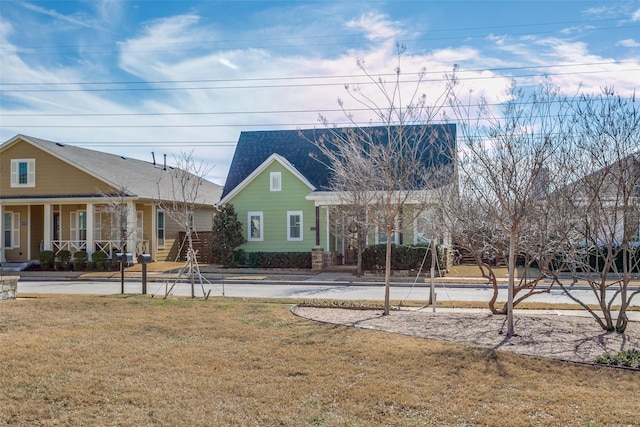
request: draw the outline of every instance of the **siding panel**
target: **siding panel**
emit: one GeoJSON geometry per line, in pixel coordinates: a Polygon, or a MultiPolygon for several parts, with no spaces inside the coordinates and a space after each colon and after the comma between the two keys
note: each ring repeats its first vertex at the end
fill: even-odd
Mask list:
{"type": "Polygon", "coordinates": [[[234,204],[239,220],[243,225],[243,233],[247,239],[247,213],[256,211],[263,212],[264,241],[260,242],[247,242],[242,248],[248,252],[262,251],[269,252],[309,252],[315,245],[315,233],[312,229],[315,225],[315,210],[314,203],[304,199],[312,190],[278,162],[274,162],[259,175],[228,203],[234,204]],[[302,241],[287,241],[288,211],[303,211],[302,241]],[[282,172],[282,191],[270,191],[270,172],[282,172]]]}

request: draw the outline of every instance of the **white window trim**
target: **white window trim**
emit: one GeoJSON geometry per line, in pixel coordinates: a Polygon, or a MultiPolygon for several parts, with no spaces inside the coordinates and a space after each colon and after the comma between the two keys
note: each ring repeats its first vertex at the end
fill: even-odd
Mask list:
{"type": "Polygon", "coordinates": [[[164,210],[158,209],[156,212],[156,229],[157,249],[165,249],[166,231],[166,215],[164,210]],[[163,218],[162,227],[160,227],[159,222],[157,218],[161,213],[163,218]],[[162,230],[163,234],[162,238],[159,237],[159,231],[162,230]]]}
{"type": "Polygon", "coordinates": [[[287,240],[290,241],[302,241],[303,239],[303,212],[301,211],[288,211],[287,214],[287,240]],[[291,234],[291,226],[290,221],[292,216],[299,216],[300,218],[300,236],[298,237],[292,237],[291,234]]]}
{"type": "MultiPolygon", "coordinates": [[[[381,234],[381,230],[379,225],[376,225],[375,229],[374,242],[376,244],[383,244],[387,242],[383,242],[380,240],[381,234]]],[[[392,234],[392,244],[398,245],[399,243],[400,232],[396,231],[395,230],[392,234]]],[[[397,220],[396,218],[396,222],[395,226],[396,230],[398,227],[397,220]]],[[[384,235],[386,239],[386,231],[384,231],[384,235]]]]}
{"type": "MultiPolygon", "coordinates": [[[[380,244],[387,243],[380,240],[381,234],[380,232],[381,230],[379,226],[375,226],[375,244],[380,244]]],[[[392,233],[392,244],[398,245],[399,243],[399,238],[400,234],[397,230],[392,233]]],[[[386,230],[384,233],[386,238],[386,230]]]]}
{"type": "Polygon", "coordinates": [[[415,218],[413,225],[413,245],[423,244],[424,246],[425,243],[429,245],[431,244],[431,238],[432,230],[420,229],[420,222],[424,221],[426,224],[428,226],[433,224],[433,218],[431,214],[426,212],[423,212],[415,218]],[[426,238],[426,242],[418,242],[418,236],[420,232],[423,232],[426,238]]]}
{"type": "Polygon", "coordinates": [[[270,175],[270,191],[274,192],[281,191],[282,189],[282,176],[281,172],[271,172],[270,175]]]}
{"type": "Polygon", "coordinates": [[[4,243],[6,249],[13,249],[20,248],[20,213],[18,212],[5,211],[2,219],[3,233],[7,231],[4,227],[5,216],[11,215],[11,227],[10,231],[11,237],[11,245],[7,245],[5,241],[4,243]]]}
{"type": "Polygon", "coordinates": [[[263,212],[248,212],[247,217],[248,218],[247,223],[247,234],[248,232],[247,239],[249,241],[264,241],[264,227],[263,212]],[[259,237],[255,237],[255,238],[251,236],[251,221],[252,217],[257,217],[255,216],[259,217],[259,237]]]}
{"type": "Polygon", "coordinates": [[[35,159],[12,159],[11,161],[10,186],[13,188],[30,188],[35,187],[36,182],[35,169],[35,159]],[[19,184],[19,166],[22,162],[27,164],[27,183],[19,184]]]}
{"type": "Polygon", "coordinates": [[[85,242],[88,231],[87,228],[87,224],[86,211],[81,210],[70,212],[70,233],[71,239],[76,245],[80,245],[81,242],[85,242]],[[84,215],[85,218],[84,223],[84,228],[80,228],[80,215],[84,215]],[[84,230],[85,238],[81,240],[80,232],[84,230]]]}
{"type": "Polygon", "coordinates": [[[190,230],[194,230],[195,220],[195,216],[193,211],[189,211],[187,214],[187,220],[188,226],[190,230]]]}

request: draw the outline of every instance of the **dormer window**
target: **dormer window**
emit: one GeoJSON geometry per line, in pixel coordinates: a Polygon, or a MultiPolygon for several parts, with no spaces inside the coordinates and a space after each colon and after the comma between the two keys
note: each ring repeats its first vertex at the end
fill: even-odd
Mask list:
{"type": "Polygon", "coordinates": [[[35,159],[11,159],[11,187],[35,187],[35,159]]]}
{"type": "Polygon", "coordinates": [[[282,187],[281,176],[281,172],[271,172],[270,175],[270,191],[281,191],[282,187]]]}

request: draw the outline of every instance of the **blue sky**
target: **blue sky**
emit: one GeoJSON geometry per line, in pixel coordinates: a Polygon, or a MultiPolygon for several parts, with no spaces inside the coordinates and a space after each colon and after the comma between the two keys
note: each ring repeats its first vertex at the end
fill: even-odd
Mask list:
{"type": "MultiPolygon", "coordinates": [[[[319,111],[337,125],[345,122],[336,100],[345,97],[345,85],[361,81],[355,59],[364,58],[369,73],[383,75],[394,72],[395,42],[406,44],[401,70],[408,76],[426,66],[428,79],[422,91],[435,98],[443,89],[442,76],[458,63],[462,87],[497,101],[513,78],[522,86],[536,85],[545,74],[567,93],[576,93],[579,85],[590,93],[610,85],[624,95],[640,89],[640,1],[194,1],[0,1],[0,141],[6,141],[19,133],[150,161],[152,151],[159,160],[166,153],[169,159],[193,151],[194,157],[214,168],[208,178],[223,185],[239,134],[242,130],[317,128],[319,111]]],[[[372,118],[366,110],[353,113],[364,122],[372,118]]]]}

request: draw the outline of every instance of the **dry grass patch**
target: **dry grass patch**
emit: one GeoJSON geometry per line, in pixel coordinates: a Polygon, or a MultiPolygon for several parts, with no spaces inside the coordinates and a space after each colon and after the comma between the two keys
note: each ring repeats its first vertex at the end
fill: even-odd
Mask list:
{"type": "Polygon", "coordinates": [[[160,300],[141,297],[57,297],[4,302],[0,306],[0,345],[4,376],[0,377],[0,425],[89,425],[330,426],[505,425],[632,425],[638,422],[640,381],[638,372],[554,362],[455,344],[318,323],[293,316],[287,304],[218,298],[208,300],[160,300]]]}

